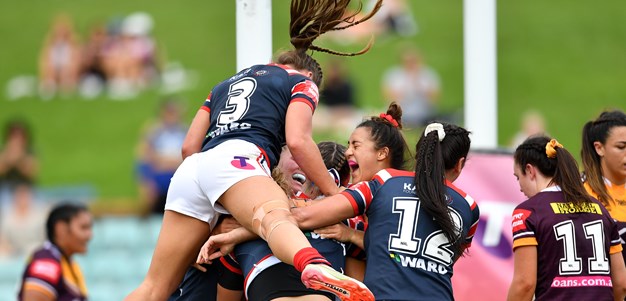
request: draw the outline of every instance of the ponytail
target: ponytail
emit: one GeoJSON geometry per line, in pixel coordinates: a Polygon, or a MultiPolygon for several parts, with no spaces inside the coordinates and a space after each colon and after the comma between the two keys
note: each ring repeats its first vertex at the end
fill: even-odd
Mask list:
{"type": "Polygon", "coordinates": [[[523,174],[525,174],[524,166],[528,164],[535,166],[544,176],[551,178],[550,184],[558,185],[563,193],[565,201],[577,206],[590,202],[591,198],[584,188],[581,180],[577,163],[573,156],[554,139],[544,136],[535,136],[525,140],[522,144],[517,147],[514,156],[515,163],[520,166],[523,174]]]}
{"type": "Polygon", "coordinates": [[[455,255],[460,255],[462,242],[460,239],[458,226],[453,221],[448,209],[448,201],[446,196],[445,171],[454,167],[461,158],[466,158],[470,147],[469,132],[463,128],[454,125],[441,123],[430,123],[416,145],[416,155],[415,178],[416,192],[422,207],[435,221],[451,244],[451,248],[455,255]]]}
{"type": "Polygon", "coordinates": [[[313,74],[311,78],[316,85],[321,86],[323,76],[321,67],[318,62],[307,53],[308,49],[340,56],[353,56],[366,53],[372,45],[372,40],[360,51],[353,53],[343,53],[313,45],[313,41],[321,35],[329,31],[340,30],[359,24],[371,18],[379,10],[382,5],[382,0],[377,0],[371,12],[359,19],[356,19],[356,15],[360,12],[362,5],[359,5],[359,9],[352,13],[345,15],[351,0],[292,0],[290,11],[291,16],[290,25],[290,41],[295,50],[288,51],[280,55],[276,62],[280,64],[291,65],[298,70],[310,70],[313,74]]]}
{"type": "Polygon", "coordinates": [[[603,205],[608,206],[609,202],[612,198],[607,189],[603,177],[603,172],[601,164],[601,158],[597,153],[595,149],[594,143],[599,142],[605,144],[611,129],[618,126],[626,126],[626,115],[619,110],[602,112],[596,120],[587,122],[584,126],[582,132],[582,140],[581,157],[584,169],[585,180],[589,185],[594,193],[596,194],[598,199],[603,205]]]}

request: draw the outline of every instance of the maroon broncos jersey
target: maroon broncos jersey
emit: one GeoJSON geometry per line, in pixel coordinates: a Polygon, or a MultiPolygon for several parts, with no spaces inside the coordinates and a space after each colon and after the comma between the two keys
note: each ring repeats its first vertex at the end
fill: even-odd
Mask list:
{"type": "Polygon", "coordinates": [[[577,208],[564,200],[564,195],[558,188],[553,186],[539,193],[517,206],[512,215],[513,249],[526,246],[535,246],[537,250],[537,281],[535,293],[536,300],[613,300],[613,294],[610,273],[610,254],[619,253],[622,249],[616,224],[604,207],[595,199],[577,208]]]}

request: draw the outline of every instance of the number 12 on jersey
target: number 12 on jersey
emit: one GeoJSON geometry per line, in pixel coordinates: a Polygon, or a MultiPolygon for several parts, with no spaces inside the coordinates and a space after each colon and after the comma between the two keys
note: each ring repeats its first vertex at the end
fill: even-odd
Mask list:
{"type": "MultiPolygon", "coordinates": [[[[412,197],[398,197],[393,199],[393,212],[400,215],[397,232],[389,235],[388,250],[405,254],[416,255],[421,251],[422,256],[449,266],[454,262],[455,254],[448,248],[452,245],[445,235],[442,230],[436,230],[423,236],[423,237],[418,236],[419,220],[419,214],[421,203],[418,198],[412,197]],[[422,240],[424,240],[423,248],[421,248],[422,244],[422,240]]],[[[448,207],[451,218],[457,229],[462,229],[462,220],[460,214],[452,208],[448,207]]]]}

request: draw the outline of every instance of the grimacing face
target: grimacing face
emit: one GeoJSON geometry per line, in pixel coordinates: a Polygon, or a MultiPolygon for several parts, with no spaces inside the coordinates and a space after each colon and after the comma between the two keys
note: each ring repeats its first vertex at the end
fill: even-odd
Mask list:
{"type": "Polygon", "coordinates": [[[375,143],[371,138],[371,130],[367,127],[357,127],[352,133],[349,138],[348,147],[345,154],[351,170],[351,179],[352,183],[357,183],[363,181],[368,181],[372,179],[377,172],[381,170],[377,157],[378,152],[375,147],[375,143]]]}
{"type": "Polygon", "coordinates": [[[292,189],[293,193],[296,193],[303,190],[303,185],[306,181],[306,177],[304,173],[294,159],[288,148],[284,147],[282,151],[277,168],[281,168],[280,169],[288,180],[289,180],[289,184],[292,189]]]}

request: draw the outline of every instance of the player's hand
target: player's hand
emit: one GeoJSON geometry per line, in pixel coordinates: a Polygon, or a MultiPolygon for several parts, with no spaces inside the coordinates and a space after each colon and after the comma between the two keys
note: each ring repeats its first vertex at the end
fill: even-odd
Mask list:
{"type": "Polygon", "coordinates": [[[207,268],[202,265],[198,263],[193,263],[192,266],[193,267],[202,272],[206,272],[207,270],[207,268]]]}
{"type": "Polygon", "coordinates": [[[215,235],[229,232],[237,228],[241,227],[241,226],[237,221],[236,219],[231,216],[224,216],[211,232],[211,235],[215,235]]]}
{"type": "Polygon", "coordinates": [[[199,253],[197,258],[196,263],[200,264],[207,263],[211,264],[213,260],[226,255],[230,253],[234,250],[235,244],[232,237],[231,232],[216,235],[212,235],[205,243],[202,247],[199,253]]]}
{"type": "Polygon", "coordinates": [[[338,223],[333,225],[320,228],[314,230],[314,233],[320,234],[321,237],[327,239],[334,239],[341,242],[351,242],[356,230],[352,229],[348,227],[342,223],[338,223]]]}
{"type": "Polygon", "coordinates": [[[305,207],[311,205],[311,204],[308,200],[304,199],[291,199],[292,202],[294,207],[305,207]]]}

